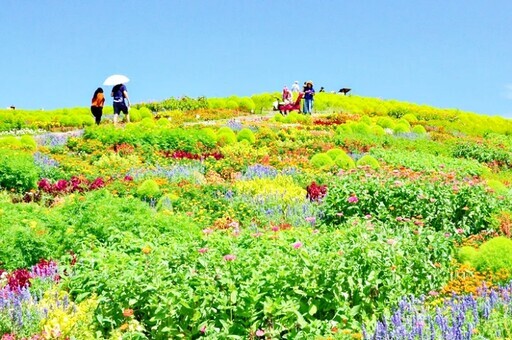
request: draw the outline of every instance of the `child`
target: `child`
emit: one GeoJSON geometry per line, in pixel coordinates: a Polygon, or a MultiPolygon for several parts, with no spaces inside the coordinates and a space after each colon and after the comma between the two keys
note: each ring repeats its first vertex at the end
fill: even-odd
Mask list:
{"type": "Polygon", "coordinates": [[[96,124],[99,125],[101,121],[102,113],[103,108],[105,100],[102,88],[97,88],[92,98],[91,109],[91,111],[95,119],[96,124]]]}

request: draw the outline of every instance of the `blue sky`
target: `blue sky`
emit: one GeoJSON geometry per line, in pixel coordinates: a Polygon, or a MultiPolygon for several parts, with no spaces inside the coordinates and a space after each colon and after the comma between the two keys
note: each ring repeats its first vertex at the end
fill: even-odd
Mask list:
{"type": "Polygon", "coordinates": [[[0,69],[0,107],[14,106],[29,109],[88,106],[93,92],[109,74],[125,73],[131,80],[127,85],[132,102],[160,100],[173,96],[243,96],[279,90],[295,81],[313,80],[317,89],[322,85],[329,91],[349,86],[356,95],[412,102],[479,113],[512,117],[512,1],[508,0],[362,0],[354,1],[204,0],[85,1],[73,0],[1,0],[0,23],[0,42],[2,46],[0,69]]]}

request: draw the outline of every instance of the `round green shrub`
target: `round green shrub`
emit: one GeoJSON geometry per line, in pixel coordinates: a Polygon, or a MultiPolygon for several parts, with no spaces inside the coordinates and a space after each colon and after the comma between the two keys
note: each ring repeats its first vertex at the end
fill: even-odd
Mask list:
{"type": "Polygon", "coordinates": [[[475,248],[471,246],[464,246],[457,250],[457,259],[460,263],[467,264],[474,266],[475,261],[478,256],[478,250],[475,248]]]}
{"type": "Polygon", "coordinates": [[[396,125],[395,124],[394,131],[396,133],[406,133],[410,132],[410,127],[405,124],[401,123],[400,123],[396,125]]]}
{"type": "Polygon", "coordinates": [[[173,211],[173,205],[177,200],[179,198],[177,195],[173,194],[165,194],[159,199],[157,204],[156,207],[158,211],[167,210],[173,211]]]}
{"type": "Polygon", "coordinates": [[[375,125],[371,126],[371,132],[373,135],[380,136],[384,136],[386,133],[383,127],[382,127],[378,125],[375,125]]]}
{"type": "Polygon", "coordinates": [[[18,149],[22,147],[21,140],[14,136],[6,136],[0,138],[0,147],[7,147],[10,149],[18,149]]]}
{"type": "Polygon", "coordinates": [[[253,132],[253,131],[248,128],[243,128],[238,132],[237,136],[237,140],[240,142],[243,140],[245,140],[249,142],[250,144],[254,144],[256,140],[255,136],[253,132]]]}
{"type": "Polygon", "coordinates": [[[512,268],[512,240],[502,236],[491,239],[485,242],[480,246],[478,256],[475,262],[475,267],[480,271],[490,271],[495,273],[501,270],[506,270],[510,271],[512,268]]]}
{"type": "Polygon", "coordinates": [[[212,128],[206,127],[207,128],[203,128],[202,130],[207,138],[211,141],[214,142],[216,142],[217,138],[217,134],[216,133],[212,128]]]}
{"type": "Polygon", "coordinates": [[[147,179],[139,185],[136,192],[137,196],[146,199],[152,199],[157,198],[159,197],[161,192],[159,186],[155,181],[151,179],[147,179]]]}
{"type": "Polygon", "coordinates": [[[334,161],[331,158],[327,153],[317,153],[319,154],[315,154],[311,159],[310,162],[314,167],[319,169],[328,168],[334,165],[334,161]]]}
{"type": "Polygon", "coordinates": [[[279,114],[275,114],[272,119],[273,120],[277,122],[283,122],[284,118],[284,116],[283,115],[278,113],[279,114]]]}
{"type": "Polygon", "coordinates": [[[33,136],[29,135],[24,135],[20,137],[20,139],[21,147],[26,150],[35,151],[37,147],[37,144],[33,136]]]}
{"type": "Polygon", "coordinates": [[[395,124],[393,119],[391,117],[383,116],[384,117],[379,117],[376,122],[377,125],[383,128],[393,128],[394,124],[395,124]]]}
{"type": "Polygon", "coordinates": [[[237,138],[234,132],[232,131],[230,132],[222,132],[217,134],[217,139],[216,137],[217,143],[218,145],[222,146],[235,144],[237,142],[237,138]]]}
{"type": "Polygon", "coordinates": [[[407,119],[402,118],[398,120],[397,124],[402,124],[408,126],[410,129],[411,127],[411,126],[409,122],[410,121],[405,120],[407,119]]]}
{"type": "Polygon", "coordinates": [[[338,159],[337,158],[341,155],[346,155],[345,151],[341,149],[337,148],[333,148],[335,149],[331,149],[326,152],[332,160],[338,159]]]}
{"type": "Polygon", "coordinates": [[[365,123],[361,122],[359,123],[355,123],[351,125],[351,128],[354,133],[356,133],[364,135],[370,135],[371,133],[371,129],[369,125],[365,123]]]}
{"type": "Polygon", "coordinates": [[[167,119],[165,118],[161,118],[163,119],[159,119],[156,121],[156,125],[157,125],[161,127],[169,127],[171,126],[171,122],[167,119]]]}
{"type": "Polygon", "coordinates": [[[339,134],[352,134],[353,132],[352,128],[348,124],[344,123],[346,124],[342,124],[336,129],[336,133],[339,134]]]}
{"type": "Polygon", "coordinates": [[[380,164],[379,163],[373,156],[369,155],[365,155],[359,159],[356,164],[358,166],[369,166],[374,169],[376,169],[380,168],[380,164]]]}
{"type": "Polygon", "coordinates": [[[412,132],[413,132],[419,135],[425,135],[426,133],[426,129],[421,125],[416,125],[412,128],[412,132]]]}
{"type": "Polygon", "coordinates": [[[130,117],[130,121],[133,122],[138,122],[142,120],[142,116],[139,110],[139,109],[134,108],[130,108],[129,113],[130,117]]]}
{"type": "Polygon", "coordinates": [[[401,118],[404,120],[408,121],[410,123],[416,122],[418,121],[417,117],[413,114],[412,113],[408,113],[406,114],[401,118]]]}
{"type": "Polygon", "coordinates": [[[153,114],[149,108],[145,107],[142,107],[138,109],[138,111],[140,114],[141,120],[147,118],[153,118],[153,114]]]}
{"type": "Polygon", "coordinates": [[[255,105],[252,99],[247,97],[242,97],[244,98],[240,98],[239,103],[239,109],[246,112],[253,112],[255,108],[255,105]]]}
{"type": "Polygon", "coordinates": [[[347,170],[352,169],[356,167],[355,161],[348,155],[346,154],[341,154],[343,155],[339,155],[334,161],[335,165],[342,169],[347,170]]]}
{"type": "Polygon", "coordinates": [[[148,117],[141,119],[140,123],[139,123],[141,128],[146,129],[151,129],[157,126],[152,116],[151,118],[148,117]]]}
{"type": "Polygon", "coordinates": [[[369,126],[372,125],[372,121],[370,117],[365,115],[366,116],[360,117],[362,118],[358,121],[361,123],[364,123],[369,126]]]}
{"type": "Polygon", "coordinates": [[[223,126],[221,127],[217,130],[217,134],[226,133],[233,133],[234,135],[234,131],[229,127],[227,126],[223,126]]]}

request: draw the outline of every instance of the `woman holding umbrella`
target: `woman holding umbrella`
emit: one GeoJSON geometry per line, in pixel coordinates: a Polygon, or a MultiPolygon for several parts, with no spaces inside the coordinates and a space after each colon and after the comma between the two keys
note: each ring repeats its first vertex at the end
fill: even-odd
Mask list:
{"type": "Polygon", "coordinates": [[[126,76],[122,75],[111,75],[104,81],[104,85],[115,85],[112,90],[111,95],[113,98],[114,120],[114,125],[117,125],[119,115],[122,111],[125,114],[127,122],[130,122],[129,111],[130,102],[125,84],[130,80],[126,76]]]}
{"type": "Polygon", "coordinates": [[[130,123],[129,110],[130,103],[126,87],[124,84],[119,84],[114,86],[111,93],[111,97],[113,97],[114,119],[114,124],[117,125],[119,115],[121,111],[125,114],[127,122],[130,123]]]}

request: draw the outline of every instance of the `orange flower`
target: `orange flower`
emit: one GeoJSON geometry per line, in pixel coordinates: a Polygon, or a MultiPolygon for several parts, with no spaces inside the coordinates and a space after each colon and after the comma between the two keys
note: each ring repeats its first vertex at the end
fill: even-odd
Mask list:
{"type": "Polygon", "coordinates": [[[151,252],[151,248],[149,246],[145,246],[141,249],[142,251],[142,253],[147,254],[149,254],[151,252]]]}
{"type": "Polygon", "coordinates": [[[123,331],[127,330],[129,326],[128,323],[125,323],[120,326],[120,330],[123,331]]]}
{"type": "Polygon", "coordinates": [[[123,316],[125,317],[129,317],[133,316],[134,312],[133,309],[124,309],[123,312],[123,316]]]}

